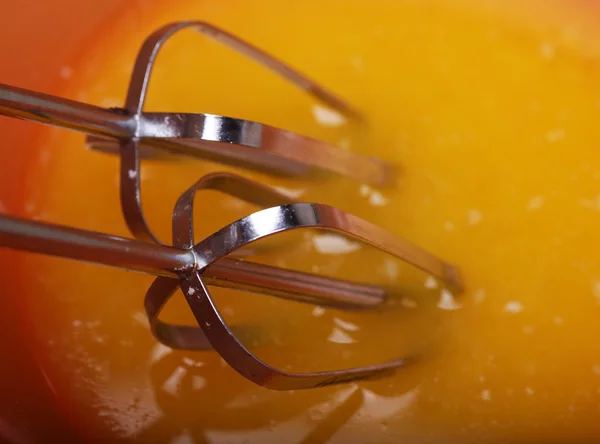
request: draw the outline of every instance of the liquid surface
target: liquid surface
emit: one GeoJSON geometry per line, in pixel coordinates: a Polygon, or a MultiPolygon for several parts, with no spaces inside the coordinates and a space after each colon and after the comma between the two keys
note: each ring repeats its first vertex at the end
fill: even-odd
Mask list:
{"type": "MultiPolygon", "coordinates": [[[[177,36],[161,54],[149,93],[148,110],[215,113],[256,120],[294,130],[394,162],[401,167],[402,181],[395,190],[374,190],[359,183],[333,178],[310,184],[244,173],[298,194],[302,200],[330,203],[409,239],[461,268],[468,287],[463,296],[447,295],[428,278],[395,297],[396,304],[383,316],[315,310],[311,307],[215,289],[223,314],[232,321],[254,321],[281,335],[284,345],[255,349],[266,360],[304,370],[377,361],[424,346],[431,350],[423,360],[385,380],[309,391],[285,393],[267,391],[244,380],[212,354],[175,352],[156,344],[144,322],[142,301],[151,277],[62,260],[28,257],[24,266],[36,266],[37,274],[23,283],[36,351],[62,407],[82,435],[111,441],[125,436],[144,442],[462,442],[596,442],[600,436],[597,418],[600,404],[600,239],[595,229],[600,217],[600,136],[597,131],[600,109],[599,66],[591,36],[582,32],[593,11],[580,4],[565,9],[557,3],[540,14],[487,3],[486,8],[466,2],[383,2],[377,7],[361,1],[282,2],[264,0],[253,2],[178,3],[135,19],[126,15],[92,45],[86,58],[60,71],[71,80],[66,96],[102,106],[121,106],[135,54],[144,36],[168,21],[198,18],[219,25],[301,69],[363,111],[371,124],[367,140],[359,144],[344,127],[336,127],[303,93],[223,47],[191,32],[177,36]]],[[[39,162],[30,170],[39,185],[29,188],[25,211],[39,219],[128,236],[118,208],[118,159],[83,149],[83,136],[45,128],[39,139],[39,162]]],[[[279,258],[276,264],[401,285],[412,274],[363,248],[337,255],[320,255],[310,234],[279,258]]],[[[153,227],[165,241],[170,238],[170,212],[177,196],[202,174],[224,168],[201,162],[143,163],[143,202],[153,227]]],[[[197,228],[200,237],[253,210],[221,195],[206,194],[197,228]]],[[[168,318],[191,321],[181,297],[168,309],[168,318]]]]}

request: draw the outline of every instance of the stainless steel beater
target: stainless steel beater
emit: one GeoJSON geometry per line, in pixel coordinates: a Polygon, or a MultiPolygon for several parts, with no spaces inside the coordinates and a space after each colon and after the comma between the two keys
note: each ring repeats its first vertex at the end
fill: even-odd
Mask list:
{"type": "Polygon", "coordinates": [[[122,212],[134,240],[0,214],[0,246],[86,261],[158,275],[146,294],[145,307],[153,335],[161,342],[171,347],[196,350],[213,349],[239,373],[257,384],[276,390],[311,388],[378,376],[407,363],[405,358],[377,365],[325,372],[297,374],[278,370],[261,361],[236,339],[236,328],[225,323],[210,295],[207,285],[233,288],[342,309],[366,309],[376,307],[385,300],[388,291],[380,286],[346,281],[264,265],[241,259],[238,253],[260,239],[299,228],[314,228],[331,230],[359,240],[431,274],[458,292],[462,285],[456,269],[417,246],[357,217],[325,204],[297,202],[259,183],[232,173],[214,173],[204,176],[179,197],[172,215],[172,246],[161,244],[147,224],[141,204],[140,157],[164,152],[185,155],[278,174],[304,176],[316,169],[350,177],[377,187],[394,184],[395,169],[385,162],[338,149],[324,142],[256,122],[209,114],[143,112],[143,107],[154,63],[163,44],[175,33],[186,28],[192,28],[232,48],[276,72],[350,119],[361,120],[361,116],[344,102],[296,71],[257,48],[222,30],[204,22],[180,22],[167,25],[150,35],[143,44],[136,60],[124,109],[107,109],[6,85],[0,84],[0,114],[88,133],[87,143],[93,148],[120,154],[120,193],[122,212]],[[216,190],[265,208],[228,225],[199,242],[193,236],[193,210],[196,193],[205,189],[216,190]],[[197,322],[197,327],[167,324],[159,320],[160,311],[180,287],[197,322]]]}

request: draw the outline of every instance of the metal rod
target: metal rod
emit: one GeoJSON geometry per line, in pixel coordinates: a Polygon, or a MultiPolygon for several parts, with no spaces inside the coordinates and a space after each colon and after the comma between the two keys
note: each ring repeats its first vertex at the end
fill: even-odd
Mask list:
{"type": "Polygon", "coordinates": [[[45,94],[0,83],[0,115],[3,115],[75,130],[99,136],[123,138],[134,137],[135,123],[131,117],[114,111],[80,102],[45,94]]]}
{"type": "Polygon", "coordinates": [[[388,186],[395,183],[397,177],[394,166],[373,158],[341,150],[325,142],[256,122],[209,114],[169,113],[151,113],[133,114],[117,109],[106,109],[75,101],[7,85],[0,83],[0,115],[71,129],[88,134],[89,146],[103,151],[118,152],[119,140],[138,138],[143,150],[143,157],[154,156],[156,152],[180,154],[244,168],[250,168],[276,175],[295,176],[307,175],[314,170],[322,170],[354,178],[375,186],[388,186]]]}
{"type": "Polygon", "coordinates": [[[5,216],[0,216],[0,245],[10,248],[85,261],[164,276],[177,277],[177,270],[182,271],[193,269],[195,261],[193,253],[189,251],[88,231],[5,216]]]}
{"type": "MultiPolygon", "coordinates": [[[[26,220],[10,216],[0,215],[0,247],[4,247],[83,261],[168,277],[179,277],[181,273],[195,268],[195,258],[192,251],[129,239],[95,232],[41,222],[26,220]]],[[[204,271],[203,275],[209,285],[258,293],[304,302],[319,303],[323,305],[362,308],[376,307],[386,299],[386,290],[377,286],[351,282],[229,258],[224,258],[204,271]]]]}
{"type": "MultiPolygon", "coordinates": [[[[124,110],[107,109],[76,101],[0,83],[0,115],[78,131],[88,135],[88,145],[97,150],[117,154],[119,146],[118,140],[125,140],[140,136],[141,153],[142,157],[156,157],[170,154],[179,154],[240,167],[251,168],[272,174],[296,176],[306,174],[311,168],[309,159],[297,159],[270,153],[255,145],[254,134],[262,134],[264,128],[267,134],[271,128],[251,121],[246,124],[241,121],[224,117],[199,114],[166,114],[154,113],[134,116],[129,114],[124,110]],[[226,131],[214,140],[204,140],[213,138],[202,129],[206,124],[216,126],[211,118],[218,119],[217,126],[232,129],[233,133],[226,131]],[[173,137],[166,137],[166,120],[171,122],[173,137]],[[218,138],[237,142],[234,144],[220,142],[218,138]],[[141,127],[146,129],[145,134],[138,134],[141,127]],[[191,129],[191,134],[186,134],[191,129]]],[[[311,140],[299,136],[300,142],[310,142],[311,140]]],[[[272,137],[266,139],[264,143],[269,143],[272,137]]],[[[275,129],[271,129],[277,133],[282,131],[275,129]]]]}

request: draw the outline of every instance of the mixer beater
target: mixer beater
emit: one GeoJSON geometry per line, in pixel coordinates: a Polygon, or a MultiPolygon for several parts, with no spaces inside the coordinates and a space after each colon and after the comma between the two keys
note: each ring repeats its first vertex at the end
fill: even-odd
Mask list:
{"type": "Polygon", "coordinates": [[[311,388],[376,377],[406,364],[410,359],[400,359],[376,365],[313,373],[292,373],[273,368],[252,354],[236,337],[236,325],[228,327],[215,305],[207,285],[227,287],[340,309],[355,310],[375,308],[386,299],[388,291],[381,286],[342,280],[255,263],[246,259],[254,253],[250,246],[259,239],[302,228],[330,230],[361,241],[425,271],[456,291],[463,287],[456,268],[415,245],[355,216],[325,204],[297,202],[266,186],[232,173],[212,173],[201,178],[179,197],[172,215],[172,246],[162,244],[151,231],[145,219],[141,201],[140,164],[142,157],[180,154],[275,174],[305,177],[316,170],[343,175],[373,186],[394,185],[395,169],[383,161],[342,150],[323,142],[260,123],[210,114],[144,112],[143,108],[154,63],[163,44],[178,31],[191,28],[226,45],[273,70],[330,107],[359,123],[362,119],[360,113],[303,75],[259,49],[222,30],[204,22],[179,22],[164,26],[146,38],[136,59],[124,109],[107,109],[6,85],[0,83],[0,114],[88,133],[87,143],[93,149],[116,153],[120,156],[120,196],[122,212],[133,239],[125,238],[0,214],[0,246],[90,262],[157,275],[145,298],[145,307],[153,335],[162,343],[174,348],[197,350],[213,349],[240,374],[257,384],[275,390],[311,388]],[[199,242],[194,237],[193,215],[196,192],[207,189],[215,190],[265,208],[233,222],[199,242]],[[160,311],[180,287],[197,322],[198,327],[168,324],[159,319],[160,311]]]}

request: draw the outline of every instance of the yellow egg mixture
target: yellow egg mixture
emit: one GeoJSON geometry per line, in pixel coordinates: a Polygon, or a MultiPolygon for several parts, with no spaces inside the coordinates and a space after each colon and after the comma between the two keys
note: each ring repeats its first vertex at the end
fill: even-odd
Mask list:
{"type": "MultiPolygon", "coordinates": [[[[365,113],[370,127],[359,138],[347,125],[335,126],[311,98],[260,66],[190,30],[175,37],[161,53],[150,88],[147,110],[215,113],[260,121],[323,139],[350,150],[376,156],[399,165],[401,178],[395,189],[375,189],[348,179],[332,177],[309,182],[241,172],[309,200],[335,205],[409,239],[460,268],[468,289],[461,295],[449,295],[433,282],[363,247],[341,254],[319,254],[313,233],[295,239],[281,255],[262,258],[272,264],[398,286],[384,313],[348,313],[215,289],[219,307],[230,322],[253,322],[273,340],[264,347],[248,344],[263,358],[286,369],[319,370],[376,362],[427,349],[422,360],[382,380],[307,391],[273,392],[246,382],[214,354],[173,351],[155,342],[144,318],[142,301],[152,277],[63,260],[29,256],[39,272],[24,282],[37,353],[60,403],[82,435],[107,441],[129,436],[143,442],[415,442],[596,442],[600,437],[600,242],[597,227],[600,220],[600,68],[592,46],[577,33],[586,13],[584,5],[515,12],[496,3],[332,0],[315,2],[239,1],[224,2],[188,1],[130,11],[88,47],[87,55],[65,69],[70,77],[66,96],[102,106],[122,106],[134,57],[144,37],[170,20],[206,20],[240,36],[303,71],[365,113]],[[552,13],[562,20],[544,22],[552,13]]],[[[30,171],[38,179],[25,209],[40,219],[127,236],[118,201],[118,158],[84,149],[82,135],[46,128],[39,137],[40,161],[30,171]]],[[[170,239],[170,215],[177,196],[204,173],[234,169],[189,159],[142,163],[142,194],[149,221],[165,242],[170,239]]],[[[216,193],[201,194],[196,226],[199,238],[254,210],[216,193]]],[[[182,296],[167,309],[166,318],[193,322],[182,296]]]]}

